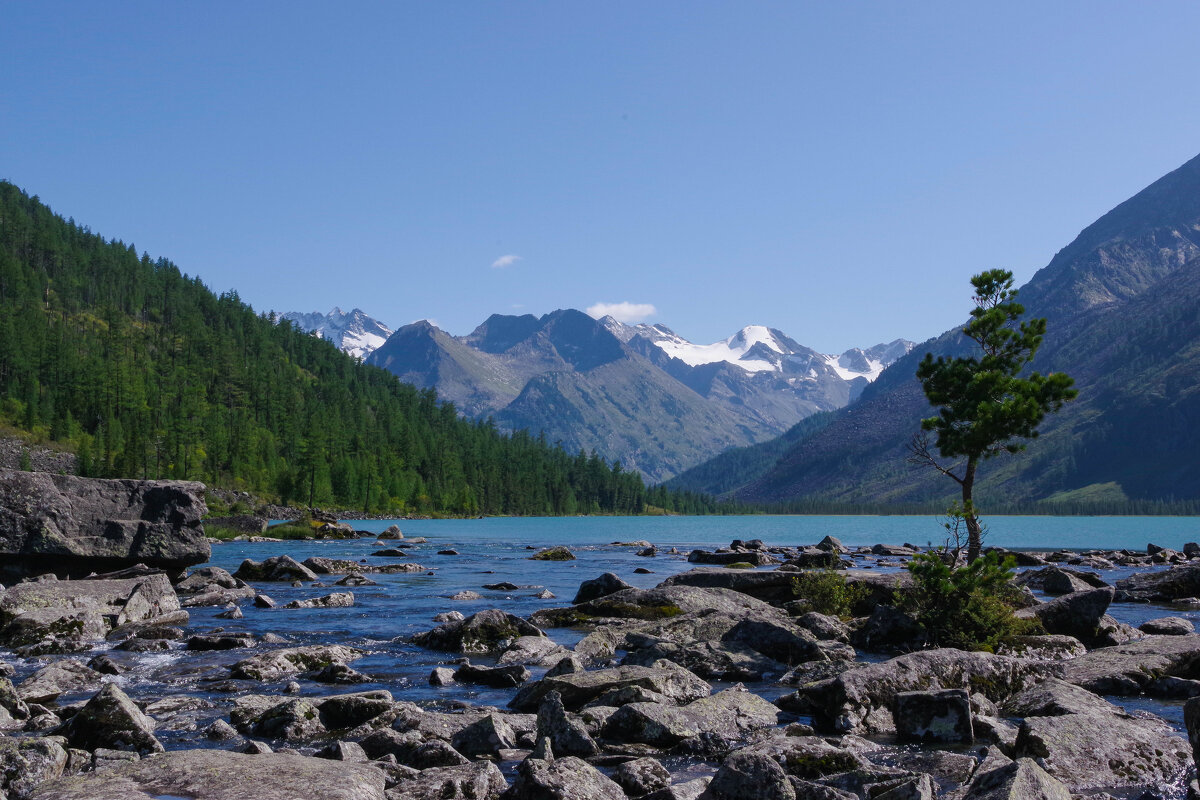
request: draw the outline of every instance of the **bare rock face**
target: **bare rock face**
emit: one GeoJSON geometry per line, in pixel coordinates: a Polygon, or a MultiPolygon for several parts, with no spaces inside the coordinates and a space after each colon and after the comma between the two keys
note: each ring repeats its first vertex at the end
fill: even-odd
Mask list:
{"type": "Polygon", "coordinates": [[[28,644],[102,639],[116,628],[137,625],[167,618],[178,619],[181,610],[178,599],[165,574],[157,573],[133,578],[66,581],[49,580],[16,584],[0,593],[0,643],[15,647],[28,644]]]}
{"type": "Polygon", "coordinates": [[[210,546],[204,535],[201,518],[206,511],[201,483],[172,481],[107,480],[0,469],[0,565],[8,578],[53,571],[61,575],[83,576],[97,571],[116,570],[139,563],[175,572],[210,559],[210,546]]]}
{"type": "Polygon", "coordinates": [[[164,748],[153,734],[155,722],[143,713],[123,691],[114,684],[106,684],[104,688],[87,702],[79,712],[67,723],[65,733],[72,746],[87,750],[99,748],[147,753],[161,753],[164,748]]]}
{"type": "Polygon", "coordinates": [[[288,800],[314,796],[315,786],[323,800],[384,800],[384,772],[373,766],[280,753],[249,755],[216,750],[185,750],[163,754],[114,767],[100,773],[88,773],[43,784],[30,795],[31,800],[149,800],[166,796],[201,797],[210,800],[288,800]]]}

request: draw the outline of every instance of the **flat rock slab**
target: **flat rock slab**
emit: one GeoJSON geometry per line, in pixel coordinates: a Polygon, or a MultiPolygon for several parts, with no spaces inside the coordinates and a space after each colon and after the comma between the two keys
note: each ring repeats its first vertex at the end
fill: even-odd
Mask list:
{"type": "Polygon", "coordinates": [[[118,569],[140,563],[173,571],[207,561],[212,553],[200,519],[206,511],[203,484],[177,481],[107,480],[4,469],[0,470],[0,562],[8,574],[32,574],[49,571],[80,576],[97,571],[118,569]]]}
{"type": "Polygon", "coordinates": [[[208,800],[290,800],[318,796],[325,800],[385,800],[383,771],[373,766],[280,753],[250,755],[214,750],[189,750],[168,753],[121,765],[99,774],[87,774],[43,784],[30,795],[30,800],[158,800],[164,797],[204,798],[208,800]]]}
{"type": "Polygon", "coordinates": [[[1166,676],[1191,679],[1200,678],[1200,635],[1160,636],[1148,637],[1123,644],[1095,650],[1061,665],[1063,680],[1099,694],[1138,695],[1159,678],[1166,676]]]}
{"type": "Polygon", "coordinates": [[[134,578],[101,580],[43,581],[17,584],[0,593],[0,644],[15,646],[37,642],[48,637],[79,639],[102,639],[115,627],[152,619],[180,611],[178,597],[164,574],[159,573],[134,578]]]}

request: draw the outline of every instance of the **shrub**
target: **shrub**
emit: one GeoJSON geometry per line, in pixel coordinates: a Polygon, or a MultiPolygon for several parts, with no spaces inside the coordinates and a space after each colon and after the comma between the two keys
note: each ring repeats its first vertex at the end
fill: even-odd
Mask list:
{"type": "Polygon", "coordinates": [[[803,572],[792,578],[792,591],[795,597],[809,601],[813,610],[823,614],[840,617],[852,616],[854,608],[865,600],[868,593],[865,587],[848,584],[844,576],[831,569],[803,572]]]}
{"type": "Polygon", "coordinates": [[[1011,581],[1015,562],[1011,556],[1003,559],[996,552],[988,553],[965,566],[954,568],[947,564],[937,551],[917,555],[906,565],[915,582],[915,591],[906,594],[901,607],[926,628],[929,643],[934,646],[991,652],[1003,641],[1032,632],[1037,623],[1016,618],[1013,614],[1019,590],[1011,581]]]}

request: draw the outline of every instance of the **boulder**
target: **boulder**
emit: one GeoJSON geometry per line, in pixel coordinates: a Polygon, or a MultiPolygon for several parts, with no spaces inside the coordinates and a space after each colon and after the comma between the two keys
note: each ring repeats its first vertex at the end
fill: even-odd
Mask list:
{"type": "Polygon", "coordinates": [[[670,774],[657,759],[647,757],[625,762],[619,765],[612,776],[629,797],[636,797],[667,788],[670,784],[670,774]]]}
{"type": "Polygon", "coordinates": [[[1003,703],[1003,710],[1007,716],[1023,718],[1037,716],[1057,716],[1071,714],[1115,714],[1121,712],[1118,708],[1092,692],[1057,678],[1050,678],[1025,689],[1003,703]]]}
{"type": "Polygon", "coordinates": [[[1061,661],[1080,656],[1087,652],[1086,646],[1075,637],[1059,635],[1055,636],[1045,635],[1023,635],[1014,637],[1002,643],[997,650],[999,654],[1046,661],[1061,661]]]}
{"type": "Polygon", "coordinates": [[[333,593],[323,596],[306,600],[296,600],[288,603],[283,607],[287,609],[341,608],[354,606],[354,594],[349,592],[341,593],[333,593]]]}
{"type": "Polygon", "coordinates": [[[0,576],[17,577],[51,571],[63,576],[81,577],[96,571],[116,570],[138,564],[175,572],[209,559],[211,551],[200,519],[206,511],[202,484],[176,481],[104,480],[63,475],[0,469],[0,569],[0,576]]]}
{"type": "Polygon", "coordinates": [[[554,546],[540,551],[528,558],[531,560],[554,561],[563,561],[576,560],[575,555],[567,548],[563,546],[554,546]]]}
{"type": "Polygon", "coordinates": [[[1029,619],[1037,619],[1048,634],[1072,636],[1087,644],[1096,640],[1102,620],[1114,595],[1113,588],[1097,588],[1067,594],[1045,603],[1017,611],[1016,616],[1029,619]]]}
{"type": "Polygon", "coordinates": [[[709,695],[711,687],[691,672],[669,661],[660,661],[651,666],[622,666],[614,668],[547,676],[541,680],[522,688],[508,705],[518,711],[535,712],[546,695],[552,691],[559,692],[565,707],[570,710],[577,710],[585,704],[605,695],[626,689],[637,688],[651,692],[673,703],[685,703],[709,695]]]}
{"type": "Polygon", "coordinates": [[[214,566],[208,566],[194,570],[184,579],[175,584],[176,592],[182,594],[194,594],[209,590],[213,587],[231,589],[241,586],[240,582],[224,569],[214,566]]]}
{"type": "Polygon", "coordinates": [[[1183,707],[1183,714],[1185,726],[1192,751],[1194,764],[1200,765],[1200,695],[1186,701],[1183,707]]]}
{"type": "Polygon", "coordinates": [[[230,669],[231,677],[261,681],[274,681],[288,676],[319,669],[331,664],[345,664],[363,656],[366,651],[342,645],[314,645],[305,647],[286,648],[264,652],[236,662],[230,669]]]}
{"type": "Polygon", "coordinates": [[[801,549],[784,562],[785,566],[803,569],[846,569],[850,563],[840,558],[837,551],[822,549],[814,547],[809,547],[801,549]]]}
{"type": "Polygon", "coordinates": [[[850,640],[857,647],[870,652],[909,652],[923,647],[926,640],[926,629],[911,617],[891,605],[882,604],[875,607],[868,618],[859,625],[850,636],[850,640]]]}
{"type": "Polygon", "coordinates": [[[537,710],[537,722],[536,735],[538,740],[548,739],[555,754],[587,758],[599,754],[599,748],[581,721],[571,717],[564,708],[560,694],[556,691],[551,691],[546,694],[537,710]]]}
{"type": "Polygon", "coordinates": [[[92,688],[101,682],[102,674],[77,660],[63,659],[52,662],[39,669],[19,684],[16,691],[21,700],[30,703],[47,704],[55,700],[61,694],[92,688]]]}
{"type": "Polygon", "coordinates": [[[164,748],[153,734],[155,722],[143,713],[116,684],[107,684],[94,696],[66,723],[64,732],[72,746],[88,750],[99,748],[147,753],[161,753],[164,748]]]}
{"type": "Polygon", "coordinates": [[[568,650],[555,642],[548,637],[544,636],[521,636],[514,640],[500,655],[497,661],[497,665],[502,666],[516,664],[525,665],[552,666],[569,654],[568,650]]]}
{"type": "Polygon", "coordinates": [[[714,552],[699,549],[689,552],[688,559],[690,563],[723,565],[740,564],[748,564],[755,567],[771,565],[780,563],[778,559],[765,552],[758,550],[740,550],[729,552],[720,551],[714,552]]]}
{"type": "Polygon", "coordinates": [[[39,784],[59,778],[68,764],[68,754],[60,740],[55,738],[18,738],[0,737],[0,797],[23,798],[39,784]]]}
{"type": "Polygon", "coordinates": [[[531,756],[518,765],[515,780],[505,796],[509,800],[626,800],[626,796],[619,785],[582,759],[571,756],[548,759],[535,758],[531,756]]]}
{"type": "Polygon", "coordinates": [[[1168,616],[1150,620],[1137,627],[1139,631],[1152,635],[1187,635],[1195,633],[1195,627],[1191,621],[1177,616],[1168,616]]]}
{"type": "Polygon", "coordinates": [[[797,795],[787,773],[774,758],[767,754],[750,750],[734,752],[726,758],[701,796],[701,800],[797,800],[797,795]]]}
{"type": "Polygon", "coordinates": [[[1200,596],[1200,564],[1192,563],[1152,572],[1137,573],[1116,582],[1119,600],[1169,601],[1200,596]]]}
{"type": "Polygon", "coordinates": [[[1050,775],[1033,760],[1028,758],[1022,758],[987,771],[980,770],[963,796],[963,800],[1072,800],[1072,795],[1065,785],[1050,775]]]}
{"type": "Polygon", "coordinates": [[[722,755],[751,731],[776,726],[780,712],[771,703],[741,687],[735,687],[681,706],[673,706],[656,703],[631,703],[620,707],[608,718],[603,727],[603,737],[608,740],[629,743],[640,743],[663,749],[675,748],[685,752],[710,756],[722,755]]]}
{"type": "Polygon", "coordinates": [[[1156,679],[1166,676],[1190,679],[1200,679],[1200,635],[1181,636],[1149,636],[1135,641],[1095,650],[1059,665],[1063,679],[1098,694],[1136,695],[1151,688],[1156,679]]]}
{"type": "Polygon", "coordinates": [[[404,537],[398,525],[392,524],[376,537],[379,539],[384,540],[396,540],[403,539],[404,537]]]}
{"type": "Polygon", "coordinates": [[[456,682],[463,683],[481,684],[497,688],[510,688],[518,686],[530,679],[530,671],[525,666],[512,664],[503,666],[489,667],[473,665],[468,662],[459,667],[454,673],[453,677],[456,682]]]}
{"type": "Polygon", "coordinates": [[[466,653],[484,653],[504,649],[522,636],[546,636],[541,630],[523,619],[497,609],[491,609],[476,613],[460,621],[447,622],[430,631],[412,636],[413,643],[430,649],[466,653]]]}
{"type": "Polygon", "coordinates": [[[1040,590],[1051,596],[1059,596],[1096,588],[1105,588],[1110,586],[1096,574],[1058,566],[1047,566],[1040,569],[1025,572],[1015,578],[1014,584],[1040,590]]]}
{"type": "Polygon", "coordinates": [[[166,576],[160,573],[135,578],[100,580],[47,581],[20,583],[0,592],[0,643],[13,647],[51,640],[99,640],[120,626],[151,621],[180,611],[179,601],[166,576]]]}
{"type": "MultiPolygon", "coordinates": [[[[659,587],[674,586],[691,586],[705,588],[721,588],[743,593],[772,604],[779,605],[796,599],[795,573],[776,570],[729,570],[707,567],[702,567],[672,576],[661,583],[659,587]]],[[[848,570],[840,574],[849,585],[863,587],[867,596],[864,605],[871,607],[881,603],[893,603],[897,595],[912,590],[912,576],[906,572],[896,573],[878,573],[867,570],[848,570]]]]}
{"type": "Polygon", "coordinates": [[[621,579],[613,573],[608,572],[594,579],[584,581],[580,586],[571,604],[578,604],[590,601],[623,590],[633,588],[632,586],[621,579]]]}
{"type": "Polygon", "coordinates": [[[254,635],[248,632],[222,632],[224,633],[201,634],[189,638],[186,645],[186,649],[194,651],[204,651],[238,649],[255,646],[256,642],[254,635]]]}
{"type": "Polygon", "coordinates": [[[319,579],[314,572],[287,555],[281,555],[268,558],[260,563],[249,559],[245,559],[233,576],[246,581],[288,582],[297,581],[314,582],[319,579]]]}
{"type": "Polygon", "coordinates": [[[993,701],[1012,695],[1049,674],[1053,669],[1052,665],[1025,659],[945,648],[906,654],[886,661],[848,670],[837,676],[803,687],[796,694],[783,696],[776,702],[786,710],[812,714],[817,727],[844,733],[890,733],[895,729],[891,712],[897,692],[941,690],[964,688],[970,693],[979,692],[993,701]]]}
{"type": "Polygon", "coordinates": [[[1111,712],[1027,717],[1021,724],[1015,746],[1014,756],[1034,758],[1051,774],[1074,792],[1163,785],[1179,782],[1189,764],[1190,751],[1186,741],[1173,734],[1169,726],[1161,720],[1139,719],[1115,711],[1111,712]]]}
{"type": "Polygon", "coordinates": [[[490,757],[498,756],[501,750],[514,749],[518,744],[518,736],[501,714],[487,714],[476,721],[464,727],[454,734],[450,744],[459,753],[469,758],[490,757]]]}
{"type": "Polygon", "coordinates": [[[317,786],[322,800],[384,800],[385,773],[373,765],[331,761],[287,753],[268,753],[249,755],[225,751],[200,749],[176,751],[111,767],[102,772],[88,773],[43,784],[29,796],[30,800],[154,800],[169,797],[191,797],[209,800],[293,800],[312,796],[317,786]]]}
{"type": "Polygon", "coordinates": [[[411,776],[397,777],[395,786],[388,796],[405,800],[497,800],[508,786],[502,772],[490,761],[478,761],[468,764],[444,767],[433,767],[422,770],[411,776]]]}
{"type": "Polygon", "coordinates": [[[898,692],[894,697],[893,716],[898,738],[902,741],[929,743],[971,743],[974,738],[969,694],[963,689],[947,689],[939,691],[898,692]]]}

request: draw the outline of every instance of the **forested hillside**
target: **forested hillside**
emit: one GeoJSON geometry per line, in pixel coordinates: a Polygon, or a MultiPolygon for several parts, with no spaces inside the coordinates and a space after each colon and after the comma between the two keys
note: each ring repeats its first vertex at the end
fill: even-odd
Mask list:
{"type": "Polygon", "coordinates": [[[192,479],[290,502],[398,513],[509,514],[639,513],[647,502],[684,512],[711,510],[706,497],[656,490],[649,494],[640,477],[594,455],[570,454],[524,433],[500,435],[489,422],[466,422],[431,390],[418,391],[383,370],[361,364],[329,343],[256,313],[233,292],[217,295],[167,260],[138,254],[133,245],[107,239],[63,218],[10,183],[0,181],[0,422],[76,450],[81,472],[88,475],[192,479]]]}

